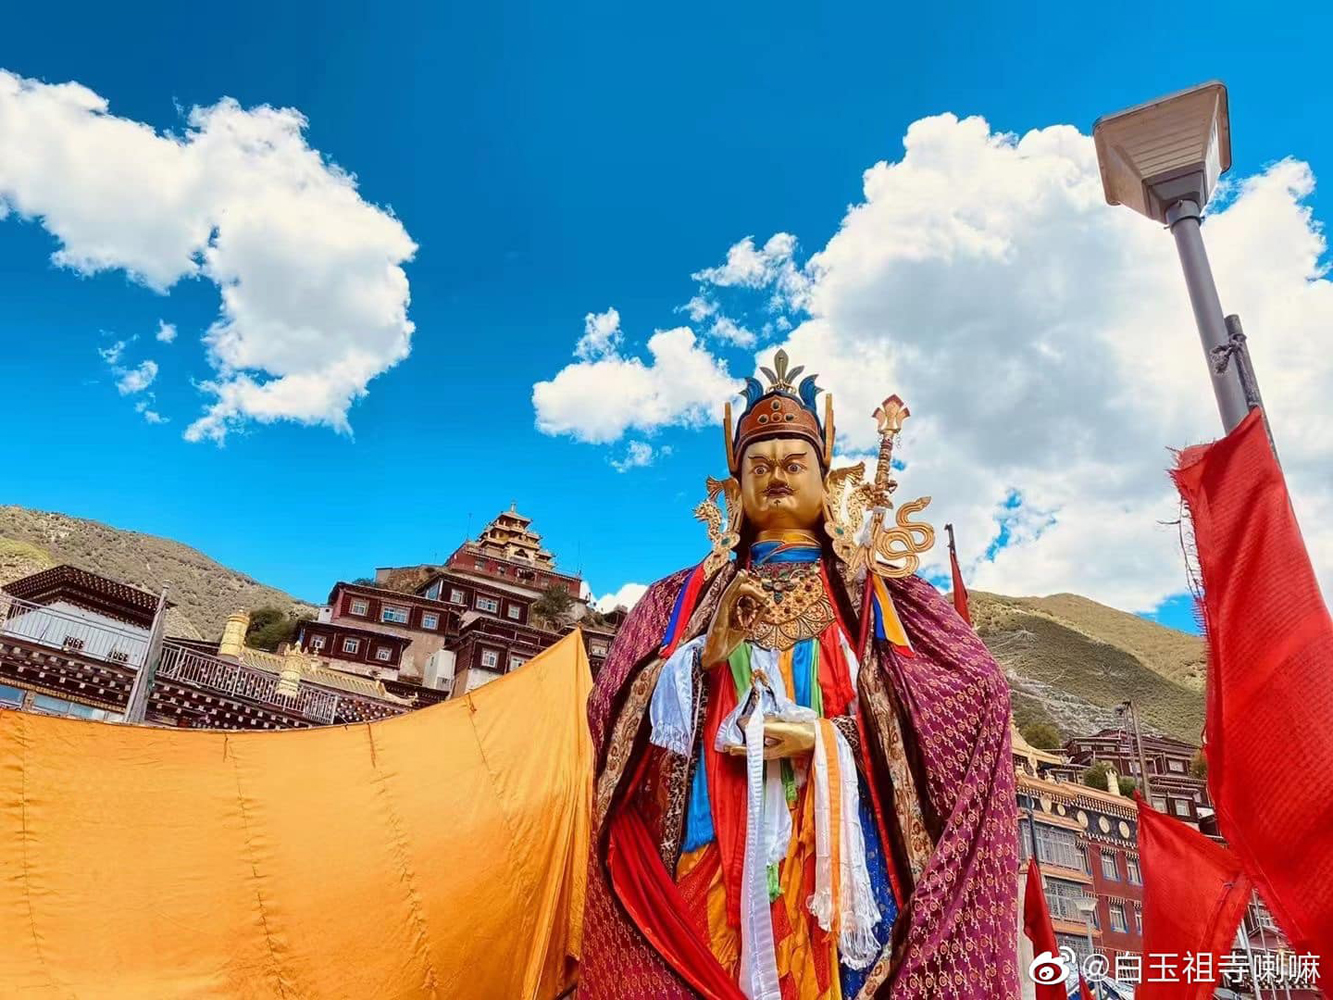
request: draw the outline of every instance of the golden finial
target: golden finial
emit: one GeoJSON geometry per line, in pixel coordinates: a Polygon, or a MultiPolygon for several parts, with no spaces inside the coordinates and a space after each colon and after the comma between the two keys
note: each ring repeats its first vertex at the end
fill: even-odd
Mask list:
{"type": "Polygon", "coordinates": [[[910,411],[898,395],[894,394],[886,398],[872,416],[876,419],[878,432],[882,438],[888,436],[895,436],[901,432],[904,421],[910,416],[910,411]]]}

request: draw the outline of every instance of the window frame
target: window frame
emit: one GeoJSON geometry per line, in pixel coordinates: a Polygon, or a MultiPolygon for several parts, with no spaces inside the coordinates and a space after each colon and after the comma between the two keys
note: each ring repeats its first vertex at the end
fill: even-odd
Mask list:
{"type": "Polygon", "coordinates": [[[411,611],[409,607],[385,604],[381,606],[380,622],[388,624],[407,625],[410,621],[411,611]],[[402,617],[391,617],[391,613],[401,613],[402,617]]]}
{"type": "Polygon", "coordinates": [[[528,660],[528,658],[514,654],[510,654],[508,658],[509,668],[510,671],[517,669],[525,664],[528,660]]]}
{"type": "Polygon", "coordinates": [[[1117,933],[1128,933],[1129,929],[1128,919],[1123,903],[1108,903],[1108,925],[1111,931],[1117,933]]]}
{"type": "Polygon", "coordinates": [[[367,617],[369,613],[369,599],[353,597],[349,601],[348,614],[360,617],[367,617]]]}
{"type": "Polygon", "coordinates": [[[310,637],[310,648],[312,652],[323,650],[326,645],[326,636],[316,634],[310,637]]]}
{"type": "Polygon", "coordinates": [[[467,596],[465,591],[460,588],[451,588],[449,602],[454,604],[467,605],[467,596]]]}
{"type": "Polygon", "coordinates": [[[507,606],[506,612],[508,619],[516,621],[521,621],[522,615],[522,605],[512,603],[507,606]]]}
{"type": "Polygon", "coordinates": [[[1142,877],[1139,860],[1130,856],[1126,856],[1127,881],[1131,884],[1138,885],[1142,885],[1142,877]]]}
{"type": "Polygon", "coordinates": [[[378,662],[391,662],[393,653],[392,647],[381,645],[377,645],[375,649],[375,660],[378,662]]]}
{"type": "Polygon", "coordinates": [[[341,649],[343,653],[359,655],[360,638],[344,637],[342,642],[341,649]]]}
{"type": "Polygon", "coordinates": [[[498,651],[490,649],[483,649],[479,651],[479,665],[484,669],[496,670],[499,669],[500,655],[498,651]]]}
{"type": "Polygon", "coordinates": [[[477,594],[474,599],[474,609],[489,614],[498,614],[500,610],[500,603],[498,599],[486,596],[481,594],[477,594]]]}
{"type": "Polygon", "coordinates": [[[1115,853],[1103,849],[1100,853],[1102,873],[1103,878],[1113,881],[1122,881],[1116,859],[1115,853]]]}
{"type": "Polygon", "coordinates": [[[438,630],[439,624],[439,614],[435,612],[423,612],[421,626],[423,629],[438,630]]]}

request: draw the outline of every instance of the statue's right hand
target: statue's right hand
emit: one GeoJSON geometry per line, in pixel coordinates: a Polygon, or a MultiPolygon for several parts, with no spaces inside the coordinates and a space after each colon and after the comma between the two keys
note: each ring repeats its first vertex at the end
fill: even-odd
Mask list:
{"type": "Polygon", "coordinates": [[[723,593],[708,629],[704,650],[704,667],[711,667],[727,659],[757,622],[768,599],[765,590],[754,577],[744,570],[740,570],[723,593]]]}

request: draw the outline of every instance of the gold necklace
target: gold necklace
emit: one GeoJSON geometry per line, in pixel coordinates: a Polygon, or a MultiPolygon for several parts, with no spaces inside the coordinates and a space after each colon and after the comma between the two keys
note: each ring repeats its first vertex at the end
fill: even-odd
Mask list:
{"type": "Polygon", "coordinates": [[[834,610],[824,584],[818,563],[778,563],[751,568],[751,572],[764,589],[766,600],[755,622],[747,632],[747,639],[757,646],[784,651],[805,639],[815,638],[835,620],[834,610]]]}

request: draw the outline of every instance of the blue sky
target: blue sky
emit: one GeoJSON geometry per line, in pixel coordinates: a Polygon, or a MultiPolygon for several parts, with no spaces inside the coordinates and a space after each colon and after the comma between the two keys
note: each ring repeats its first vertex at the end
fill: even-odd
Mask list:
{"type": "MultiPolygon", "coordinates": [[[[227,564],[309,600],[321,600],[334,580],[368,574],[375,566],[439,559],[511,500],[532,517],[565,568],[582,571],[597,594],[658,577],[704,554],[703,529],[689,516],[707,474],[721,473],[720,433],[669,422],[644,435],[658,454],[651,466],[616,471],[632,432],[602,445],[537,430],[531,388],[569,364],[587,314],[618,309],[627,351],[639,350],[653,330],[686,323],[679,309],[698,289],[690,274],[720,263],[739,239],[793,233],[806,253],[825,246],[862,192],[862,171],[901,156],[908,124],[940,112],[983,116],[998,133],[1069,123],[1086,132],[1097,115],[1215,76],[1230,85],[1236,175],[1252,175],[1291,155],[1321,177],[1333,170],[1323,70],[1331,18],[1313,13],[1279,18],[1248,5],[1214,6],[1188,46],[1140,18],[1119,20],[1064,4],[1023,9],[951,5],[676,4],[653,12],[625,4],[331,4],[234,4],[225,11],[183,4],[26,8],[0,42],[0,68],[51,84],[74,80],[109,100],[111,114],[181,133],[183,109],[234,100],[297,109],[308,119],[307,143],[355,176],[365,202],[390,208],[419,249],[404,267],[410,285],[411,355],[375,378],[349,411],[351,434],[285,421],[238,425],[221,445],[181,437],[208,402],[196,384],[213,377],[200,338],[219,313],[217,286],[187,278],[160,295],[113,269],[89,277],[50,262],[58,243],[38,221],[0,220],[0,336],[5,346],[8,470],[0,502],[60,511],[178,539],[227,564]],[[137,335],[125,357],[158,363],[153,407],[167,422],[150,424],[121,393],[99,350],[137,335]],[[160,320],[180,331],[172,345],[153,341],[160,320]]],[[[1160,613],[1170,624],[1188,625],[1188,604],[1175,598],[1160,613]]],[[[754,352],[726,347],[734,375],[754,352]]],[[[1151,460],[1164,468],[1166,447],[1188,442],[1164,437],[1151,460]]],[[[1300,199],[1319,216],[1318,192],[1300,199]]],[[[1197,406],[1211,406],[1200,376],[1197,406]]],[[[995,540],[970,542],[980,555],[995,540]]]]}

